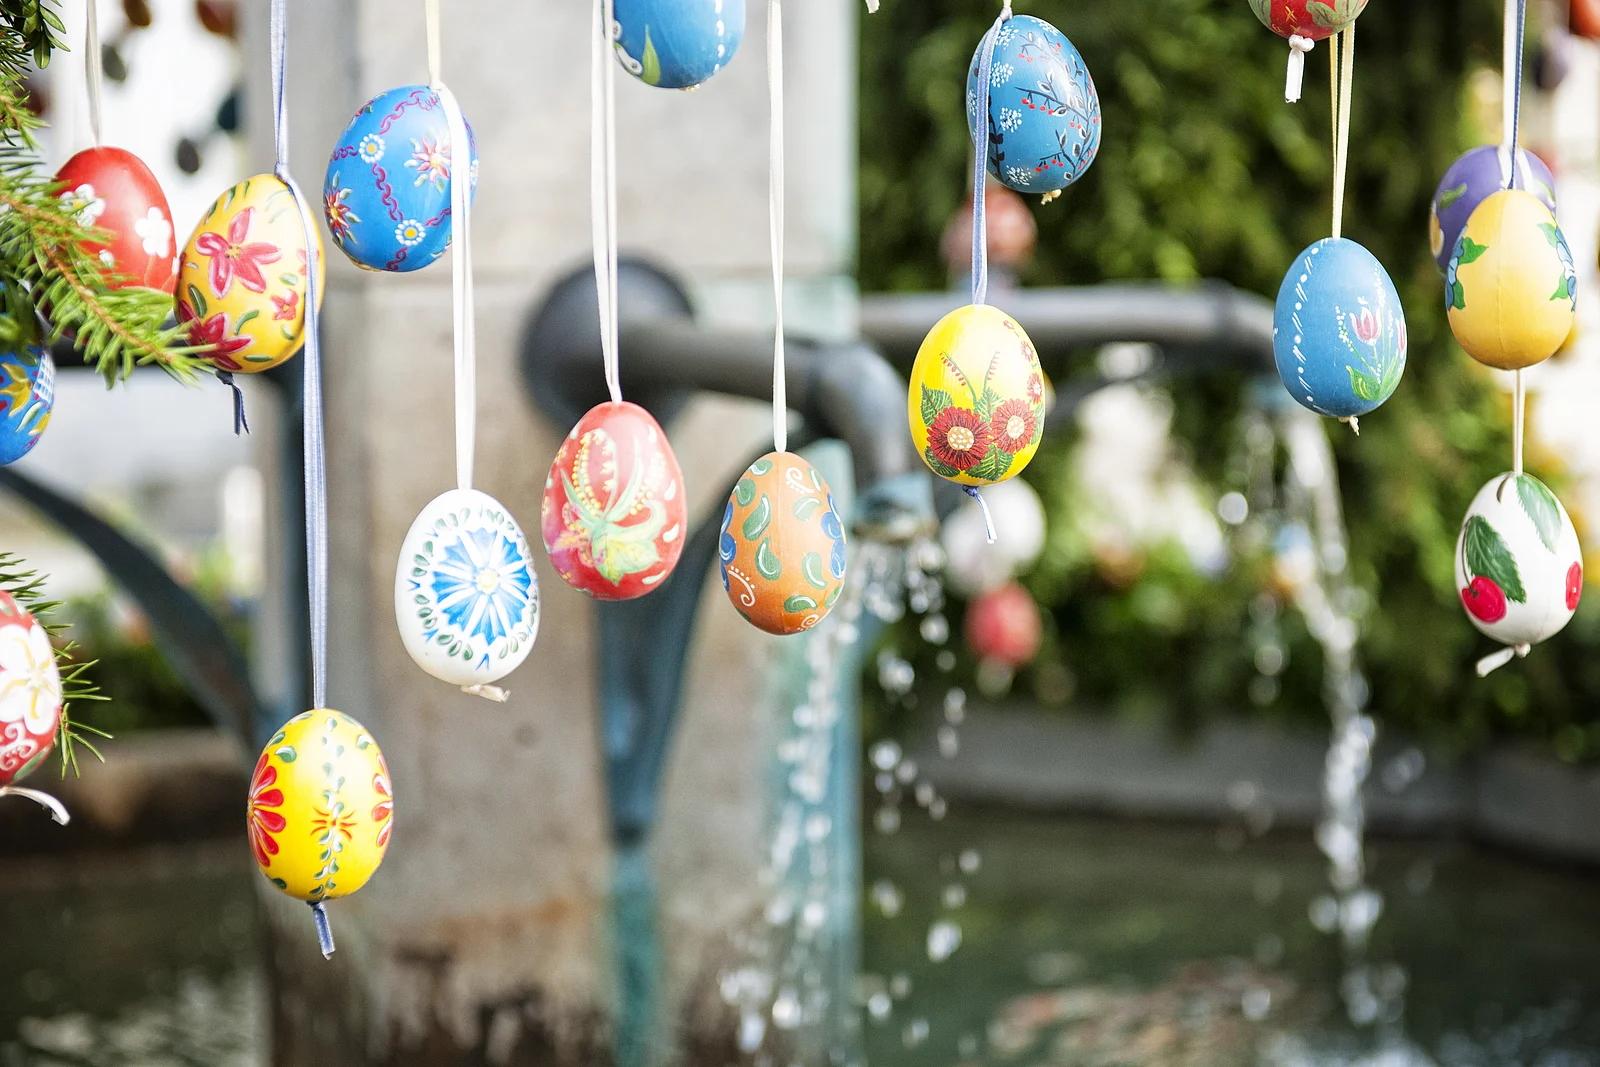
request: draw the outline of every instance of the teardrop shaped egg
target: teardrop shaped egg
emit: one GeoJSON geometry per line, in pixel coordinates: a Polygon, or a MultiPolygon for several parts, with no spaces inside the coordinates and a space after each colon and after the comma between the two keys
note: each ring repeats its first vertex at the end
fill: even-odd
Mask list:
{"type": "Polygon", "coordinates": [[[724,588],[735,608],[749,622],[772,635],[789,635],[812,628],[832,610],[841,592],[847,566],[846,534],[830,490],[820,472],[802,457],[788,452],[773,452],[754,462],[737,482],[726,507],[719,536],[719,559],[724,588]]]}
{"type": "Polygon", "coordinates": [[[1531,193],[1513,188],[1488,196],[1470,216],[1447,264],[1445,284],[1449,326],[1463,349],[1478,362],[1503,370],[1514,370],[1536,365],[1557,352],[1571,334],[1575,320],[1577,279],[1572,253],[1551,210],[1531,193]]]}
{"type": "Polygon", "coordinates": [[[1462,524],[1456,551],[1456,581],[1462,604],[1475,628],[1507,646],[1538,644],[1557,634],[1571,620],[1581,598],[1583,579],[1582,555],[1577,533],[1563,504],[1544,484],[1531,475],[1506,473],[1491,479],[1475,497],[1462,524]]]}
{"type": "MultiPolygon", "coordinates": [[[[1446,270],[1462,231],[1473,213],[1486,198],[1505,189],[1512,180],[1509,151],[1502,146],[1476,147],[1463,155],[1446,171],[1435,193],[1430,218],[1430,249],[1442,274],[1446,270]]],[[[1557,210],[1554,178],[1546,164],[1534,153],[1519,148],[1514,187],[1531,193],[1553,213],[1557,210]]]]}
{"type": "Polygon", "coordinates": [[[691,89],[707,81],[731,62],[742,40],[746,22],[746,0],[614,0],[612,33],[617,59],[627,72],[647,85],[672,89],[691,89]]]}

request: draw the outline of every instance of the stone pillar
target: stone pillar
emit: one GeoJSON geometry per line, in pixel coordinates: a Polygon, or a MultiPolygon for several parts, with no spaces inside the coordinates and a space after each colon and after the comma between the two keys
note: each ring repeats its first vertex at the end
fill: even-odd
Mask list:
{"type": "MultiPolygon", "coordinates": [[[[508,681],[510,702],[492,705],[425,676],[406,655],[393,625],[392,582],[398,549],[411,520],[434,495],[453,485],[450,270],[445,262],[413,275],[381,276],[354,270],[332,246],[324,321],[331,516],[331,703],[367,724],[386,754],[396,787],[396,830],[385,865],[361,894],[329,906],[340,948],[331,964],[320,960],[304,906],[272,900],[275,1062],[283,1065],[592,1063],[610,1058],[611,977],[605,918],[610,861],[596,717],[592,606],[542,565],[543,626],[534,654],[508,681]]],[[[476,131],[481,159],[475,222],[479,376],[477,486],[509,506],[536,545],[542,481],[565,428],[547,424],[523,395],[514,360],[520,329],[550,282],[588,259],[588,3],[445,0],[444,74],[476,131]]],[[[754,908],[764,770],[754,713],[772,643],[728,611],[719,583],[708,584],[656,846],[669,1016],[683,1025],[682,1047],[713,1049],[719,1042],[714,980],[729,929],[754,908]]],[[[731,67],[695,93],[660,92],[619,76],[621,247],[683,272],[710,318],[769,324],[764,6],[753,0],[744,45],[731,67]]],[[[843,334],[853,330],[855,0],[813,0],[789,6],[790,317],[800,331],[843,334]]],[[[426,78],[422,4],[416,0],[291,0],[292,169],[307,193],[319,192],[328,152],[344,123],[373,94],[426,78]]],[[[763,442],[769,418],[761,406],[702,397],[670,429],[699,519],[763,442]]],[[[267,170],[271,153],[265,0],[253,0],[246,37],[253,158],[267,170]]]]}

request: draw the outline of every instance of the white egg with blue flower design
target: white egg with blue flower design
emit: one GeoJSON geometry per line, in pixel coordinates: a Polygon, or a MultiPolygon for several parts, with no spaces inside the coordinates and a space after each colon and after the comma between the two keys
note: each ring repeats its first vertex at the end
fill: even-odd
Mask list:
{"type": "MultiPolygon", "coordinates": [[[[1101,108],[1094,82],[1080,53],[1064,35],[1051,24],[1033,16],[1019,15],[1004,22],[996,33],[989,78],[988,139],[988,172],[1009,188],[1024,194],[1054,194],[1079,179],[1095,160],[1102,139],[1101,108]]],[[[970,65],[966,105],[969,137],[975,136],[979,121],[979,77],[982,46],[981,40],[970,65]]]]}
{"type": "Polygon", "coordinates": [[[448,490],[427,505],[413,523],[402,546],[395,581],[396,621],[407,652],[428,674],[464,688],[488,684],[505,677],[525,660],[534,645],[539,623],[539,590],[528,541],[507,508],[480,490],[448,490]]]}

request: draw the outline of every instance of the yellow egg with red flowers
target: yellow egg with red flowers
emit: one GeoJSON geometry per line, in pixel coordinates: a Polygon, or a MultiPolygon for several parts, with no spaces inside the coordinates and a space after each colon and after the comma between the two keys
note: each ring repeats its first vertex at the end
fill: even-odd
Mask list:
{"type": "MultiPolygon", "coordinates": [[[[211,348],[203,356],[221,371],[256,374],[290,359],[303,345],[308,277],[307,242],[300,209],[287,185],[273,174],[251,177],[232,187],[215,201],[187,242],[179,262],[176,295],[178,319],[188,325],[190,342],[211,348]]],[[[319,299],[324,278],[321,237],[314,225],[319,299]]]]}
{"type": "Polygon", "coordinates": [[[286,895],[313,904],[353,894],[371,878],[385,855],[393,825],[393,794],[387,767],[375,740],[358,721],[333,709],[319,709],[294,716],[272,737],[262,751],[251,780],[248,807],[248,836],[257,863],[264,876],[286,895]]]}
{"type": "Polygon", "coordinates": [[[982,486],[1004,481],[1020,473],[1034,457],[1043,433],[1046,409],[1044,376],[1034,347],[1019,323],[998,309],[988,305],[966,305],[944,317],[927,336],[915,360],[908,393],[908,415],[915,445],[929,468],[942,477],[966,486],[982,486]]]}

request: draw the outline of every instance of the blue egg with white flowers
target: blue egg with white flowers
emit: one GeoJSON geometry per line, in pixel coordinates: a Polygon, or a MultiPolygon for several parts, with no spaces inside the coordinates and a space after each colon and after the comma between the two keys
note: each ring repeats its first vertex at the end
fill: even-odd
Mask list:
{"type": "MultiPolygon", "coordinates": [[[[988,172],[1003,184],[1022,194],[1052,194],[1079,180],[1094,161],[1101,143],[1101,108],[1095,84],[1077,48],[1053,25],[1033,16],[1019,15],[1005,21],[996,34],[989,77],[988,130],[988,172]]],[[[979,119],[979,70],[983,44],[981,40],[970,65],[966,105],[970,136],[976,136],[979,119]]]]}
{"type": "Polygon", "coordinates": [[[1298,256],[1279,289],[1274,320],[1274,353],[1279,376],[1295,401],[1322,415],[1347,420],[1370,413],[1391,396],[1403,375],[1407,354],[1407,326],[1398,293],[1386,270],[1368,250],[1353,240],[1328,238],[1315,243],[1298,256]]]}
{"type": "Polygon", "coordinates": [[[743,38],[746,21],[746,0],[614,0],[612,36],[619,62],[632,76],[651,86],[673,89],[691,89],[705,82],[731,62],[743,38]]]}
{"type": "MultiPolygon", "coordinates": [[[[335,243],[357,266],[376,271],[409,272],[424,268],[445,253],[451,242],[451,190],[452,172],[449,122],[438,95],[426,85],[408,85],[380,94],[358,111],[341,136],[329,162],[324,187],[324,215],[335,243]]],[[[468,125],[472,192],[476,190],[478,162],[474,135],[468,125]]]]}
{"type": "Polygon", "coordinates": [[[55,375],[54,362],[46,349],[39,347],[30,347],[19,351],[0,353],[0,465],[12,464],[31,451],[46,428],[53,410],[55,375]]]}

